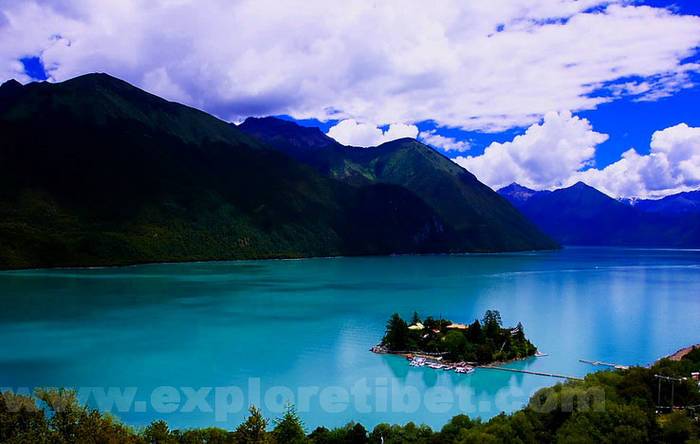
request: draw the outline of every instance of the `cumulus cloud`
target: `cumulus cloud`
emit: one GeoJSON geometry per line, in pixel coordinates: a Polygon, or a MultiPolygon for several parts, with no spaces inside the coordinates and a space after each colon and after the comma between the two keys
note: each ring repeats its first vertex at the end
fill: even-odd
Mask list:
{"type": "Polygon", "coordinates": [[[473,173],[482,181],[495,188],[499,188],[513,182],[537,189],[559,187],[565,185],[576,172],[591,164],[595,154],[595,147],[606,140],[609,136],[594,131],[589,121],[572,115],[569,111],[563,112],[550,112],[546,114],[542,123],[532,125],[521,135],[515,137],[512,141],[503,143],[494,142],[486,148],[483,154],[479,156],[456,157],[454,161],[473,173]]]}
{"type": "Polygon", "coordinates": [[[424,131],[419,133],[418,138],[423,142],[434,147],[440,148],[446,151],[464,152],[469,150],[470,146],[468,142],[449,137],[443,136],[437,133],[437,131],[433,129],[434,130],[424,131]]]}
{"type": "Polygon", "coordinates": [[[633,149],[626,151],[619,160],[601,169],[589,169],[573,176],[572,181],[581,180],[613,196],[624,197],[659,197],[700,187],[700,128],[690,127],[684,123],[658,131],[652,135],[649,155],[640,155],[633,149]]]}
{"type": "Polygon", "coordinates": [[[263,0],[96,1],[0,0],[0,78],[29,79],[18,60],[26,55],[39,55],[54,82],[92,71],[107,72],[175,100],[179,100],[231,120],[250,115],[288,114],[294,117],[371,122],[381,126],[394,122],[414,123],[432,119],[437,125],[487,131],[532,125],[551,109],[584,110],[627,95],[639,100],[654,100],[691,85],[697,65],[687,61],[700,44],[700,18],[622,0],[456,0],[436,2],[393,0],[379,2],[349,1],[340,8],[329,8],[326,1],[283,2],[263,0]]]}
{"type": "Polygon", "coordinates": [[[418,128],[414,125],[410,125],[399,123],[390,124],[385,132],[377,126],[365,123],[360,123],[352,119],[345,119],[329,129],[327,135],[344,145],[360,147],[367,147],[376,146],[389,141],[407,137],[412,138],[416,138],[418,134],[418,128]]]}
{"type": "Polygon", "coordinates": [[[563,187],[582,181],[614,197],[633,197],[652,198],[700,188],[700,129],[682,123],[653,133],[648,154],[639,154],[634,148],[624,152],[619,160],[601,169],[593,166],[597,146],[608,139],[607,135],[596,132],[588,120],[573,116],[570,112],[546,113],[543,121],[528,128],[524,134],[504,143],[491,143],[480,156],[455,157],[454,161],[476,175],[479,179],[495,189],[502,187],[513,182],[535,189],[551,189],[563,187]]]}

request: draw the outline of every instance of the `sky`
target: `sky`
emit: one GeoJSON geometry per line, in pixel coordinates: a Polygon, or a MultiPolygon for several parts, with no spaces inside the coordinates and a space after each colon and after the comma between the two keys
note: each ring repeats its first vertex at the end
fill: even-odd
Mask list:
{"type": "Polygon", "coordinates": [[[163,97],[199,108],[234,123],[250,116],[275,115],[319,128],[338,141],[361,149],[401,137],[414,137],[435,148],[495,189],[513,182],[536,189],[555,189],[581,180],[615,197],[659,197],[700,187],[700,1],[569,0],[448,0],[429,4],[418,1],[347,1],[330,8],[327,1],[217,0],[0,0],[0,80],[59,82],[88,72],[106,72],[163,97]]]}

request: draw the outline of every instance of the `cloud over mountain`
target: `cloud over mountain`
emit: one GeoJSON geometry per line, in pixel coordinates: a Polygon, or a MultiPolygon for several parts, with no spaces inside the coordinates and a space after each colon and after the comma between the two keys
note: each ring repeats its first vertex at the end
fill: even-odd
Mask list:
{"type": "Polygon", "coordinates": [[[524,134],[515,137],[512,141],[503,143],[494,142],[486,148],[483,155],[454,158],[455,162],[474,173],[480,179],[494,188],[498,188],[516,182],[527,187],[538,189],[560,187],[568,183],[576,172],[591,164],[595,153],[595,147],[606,140],[609,136],[594,131],[588,120],[574,116],[569,112],[550,112],[545,115],[542,123],[532,124],[524,134]]]}
{"type": "Polygon", "coordinates": [[[619,160],[601,169],[590,169],[577,174],[576,177],[614,196],[633,197],[657,197],[700,188],[700,128],[689,127],[685,122],[653,133],[651,140],[649,154],[641,155],[633,149],[626,151],[619,160]]]}
{"type": "Polygon", "coordinates": [[[347,119],[342,121],[330,128],[327,134],[328,136],[345,145],[361,147],[367,147],[376,146],[389,141],[406,137],[411,138],[416,138],[419,132],[417,126],[398,123],[390,124],[387,129],[383,130],[371,124],[357,122],[353,119],[347,119]]]}
{"type": "Polygon", "coordinates": [[[620,197],[658,197],[694,189],[700,187],[700,128],[695,128],[683,123],[652,133],[649,154],[639,154],[633,147],[624,152],[620,159],[601,169],[593,165],[597,146],[608,139],[607,135],[595,131],[588,120],[577,117],[568,112],[547,113],[542,122],[530,126],[523,135],[517,136],[510,142],[494,143],[487,147],[482,155],[454,158],[455,162],[473,172],[478,178],[496,189],[514,182],[535,189],[551,189],[569,186],[581,180],[611,196],[620,197]]]}
{"type": "Polygon", "coordinates": [[[423,142],[434,147],[442,149],[449,152],[449,151],[464,152],[470,150],[469,142],[438,134],[434,128],[433,130],[422,131],[418,136],[423,142]]]}

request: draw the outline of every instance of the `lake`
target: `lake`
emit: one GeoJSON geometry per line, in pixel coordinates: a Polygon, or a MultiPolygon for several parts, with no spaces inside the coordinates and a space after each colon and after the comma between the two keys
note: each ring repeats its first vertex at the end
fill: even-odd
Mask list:
{"type": "Polygon", "coordinates": [[[159,264],[114,268],[13,271],[0,273],[0,386],[21,392],[40,386],[75,387],[86,403],[112,411],[129,424],[143,425],[155,418],[165,418],[174,429],[212,425],[232,429],[245,417],[248,403],[258,404],[271,419],[289,402],[295,403],[309,430],[318,425],[337,426],[355,419],[369,428],[380,422],[403,423],[410,421],[439,427],[460,411],[485,418],[522,407],[534,391],[560,381],[552,378],[484,369],[469,375],[408,366],[405,359],[368,352],[382,337],[386,321],[394,311],[409,319],[413,312],[469,323],[489,309],[500,310],[505,326],[523,322],[527,337],[549,356],[508,364],[516,368],[578,376],[603,368],[579,362],[580,358],[643,366],[688,344],[700,342],[700,251],[616,249],[610,248],[567,248],[558,252],[311,259],[303,260],[159,264]]]}

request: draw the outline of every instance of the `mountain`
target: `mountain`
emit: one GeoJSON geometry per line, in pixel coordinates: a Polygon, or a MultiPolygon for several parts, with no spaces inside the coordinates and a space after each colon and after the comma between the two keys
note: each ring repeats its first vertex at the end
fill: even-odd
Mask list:
{"type": "Polygon", "coordinates": [[[487,241],[458,230],[417,194],[397,184],[373,182],[350,184],[328,177],[231,125],[199,110],[164,100],[105,74],[91,74],[54,84],[5,82],[0,89],[0,268],[129,264],[144,262],[463,251],[493,251],[542,248],[552,245],[539,234],[525,239],[516,232],[511,242],[506,231],[495,241],[487,241]]]}
{"type": "Polygon", "coordinates": [[[294,122],[273,117],[250,117],[238,126],[243,131],[262,139],[268,140],[278,147],[283,147],[283,150],[291,154],[301,155],[305,152],[316,152],[331,149],[339,152],[344,152],[346,147],[342,145],[322,132],[318,127],[304,127],[294,122]]]}
{"type": "Polygon", "coordinates": [[[480,182],[470,173],[433,149],[413,139],[399,139],[371,148],[346,147],[340,144],[314,128],[301,127],[295,123],[269,117],[247,119],[238,127],[244,132],[290,156],[314,168],[323,175],[353,186],[382,183],[400,186],[412,192],[429,205],[455,232],[460,239],[457,250],[485,251],[540,248],[555,248],[556,244],[547,238],[504,199],[488,187],[480,182]]]}
{"type": "Polygon", "coordinates": [[[572,245],[607,245],[622,237],[623,232],[629,229],[636,219],[636,212],[628,206],[613,199],[594,188],[579,182],[570,187],[548,192],[534,194],[521,208],[524,213],[547,233],[562,243],[572,245]]]}
{"type": "Polygon", "coordinates": [[[451,244],[452,234],[441,218],[413,194],[395,186],[371,186],[355,188],[328,179],[255,141],[231,125],[195,109],[165,101],[114,78],[100,74],[79,77],[59,84],[37,83],[25,86],[0,103],[0,131],[3,135],[0,152],[0,268],[47,266],[121,264],[139,262],[351,254],[376,254],[443,251],[451,244]]]}
{"type": "Polygon", "coordinates": [[[562,244],[575,245],[597,245],[651,247],[670,247],[679,248],[700,246],[700,217],[683,217],[679,214],[650,213],[628,203],[619,201],[579,181],[573,186],[552,191],[533,191],[515,184],[502,188],[497,192],[510,200],[528,217],[544,231],[562,244]]]}
{"type": "Polygon", "coordinates": [[[655,200],[648,199],[631,201],[630,204],[641,211],[648,213],[654,213],[670,215],[673,214],[700,214],[700,189],[695,191],[685,192],[667,196],[663,198],[655,200]]]}
{"type": "MultiPolygon", "coordinates": [[[[363,171],[346,168],[346,159],[353,159],[360,154],[359,149],[342,145],[322,132],[316,127],[303,127],[293,122],[272,117],[265,117],[261,118],[249,117],[239,126],[240,130],[305,164],[310,165],[324,175],[356,184],[367,184],[371,182],[363,175],[363,171]]],[[[351,160],[349,164],[356,165],[356,160],[351,160]]]]}
{"type": "Polygon", "coordinates": [[[513,183],[496,191],[517,208],[522,208],[531,197],[539,193],[547,193],[550,191],[536,191],[520,185],[516,183],[513,183]]]}

